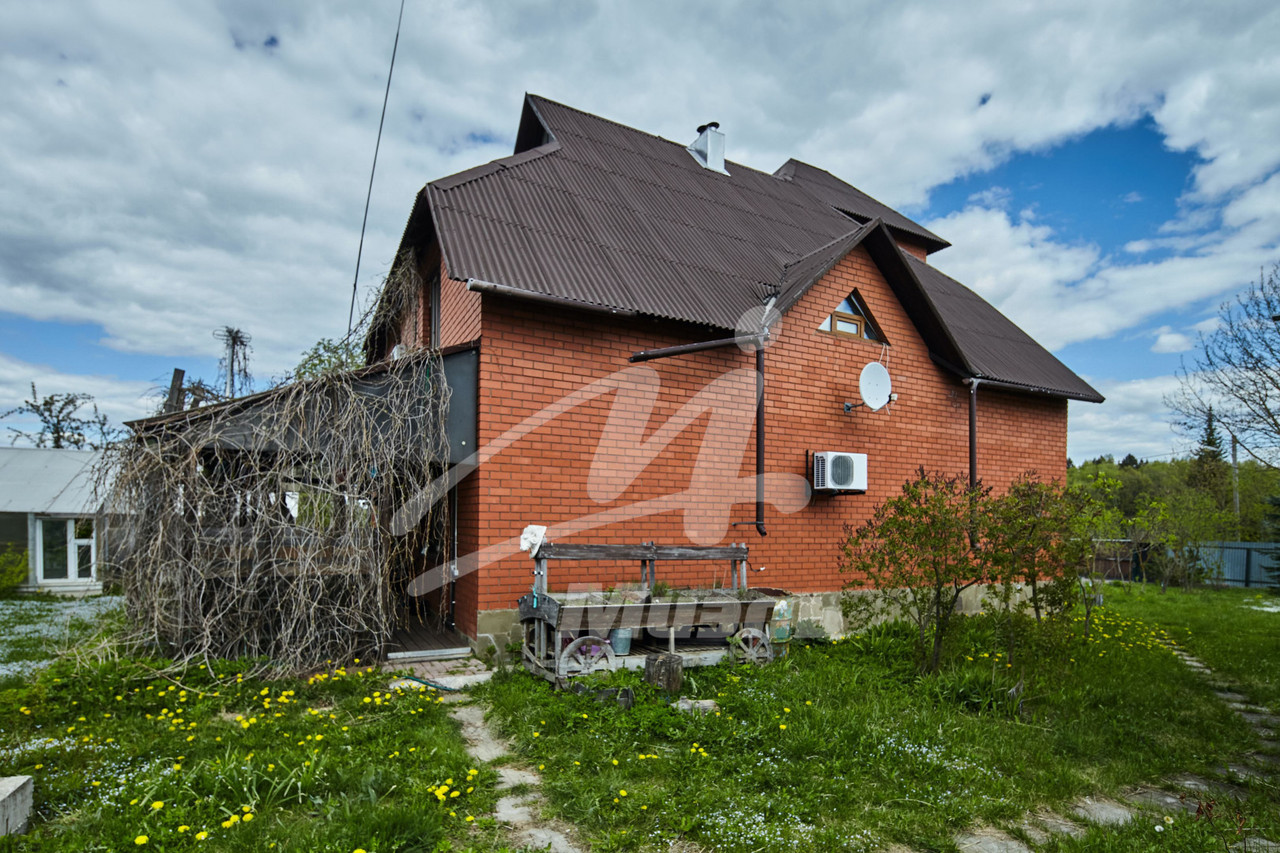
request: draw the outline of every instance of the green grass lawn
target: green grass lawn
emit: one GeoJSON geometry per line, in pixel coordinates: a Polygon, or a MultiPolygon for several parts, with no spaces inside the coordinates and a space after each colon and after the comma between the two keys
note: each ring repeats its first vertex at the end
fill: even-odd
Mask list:
{"type": "MultiPolygon", "coordinates": [[[[549,802],[563,818],[580,825],[598,849],[662,849],[679,838],[709,850],[869,850],[903,842],[915,849],[951,849],[955,830],[976,822],[1004,824],[1039,806],[1060,807],[1078,795],[1116,792],[1123,787],[1184,771],[1202,772],[1249,749],[1254,735],[1162,643],[1180,637],[1175,621],[1156,626],[1117,605],[1096,610],[1092,639],[1085,643],[1079,620],[1047,633],[1032,632],[1010,653],[991,617],[965,618],[939,678],[920,677],[912,664],[911,631],[891,625],[839,643],[800,645],[787,658],[764,668],[722,666],[687,671],[685,694],[717,700],[719,711],[700,718],[677,712],[632,673],[615,674],[607,683],[635,686],[637,706],[628,712],[583,696],[553,692],[546,683],[519,670],[503,674],[484,690],[497,722],[526,760],[542,770],[549,802]],[[1021,681],[1020,701],[1008,694],[1021,681]]],[[[1148,821],[1121,834],[1093,832],[1082,841],[1058,844],[1061,850],[1165,850],[1174,838],[1193,839],[1184,822],[1164,833],[1148,821]]],[[[1245,805],[1249,820],[1277,834],[1276,798],[1259,797],[1245,805]]]]}
{"type": "MultiPolygon", "coordinates": [[[[1256,737],[1166,645],[1185,645],[1255,699],[1275,705],[1280,614],[1252,610],[1253,593],[1110,589],[1086,643],[1078,617],[1050,630],[1007,633],[991,615],[963,619],[938,678],[917,675],[910,629],[888,625],[842,642],[798,644],[788,657],[763,668],[721,666],[687,671],[684,695],[715,700],[719,710],[702,717],[679,713],[632,673],[616,673],[606,683],[635,686],[638,704],[630,710],[561,691],[520,670],[505,670],[478,692],[522,760],[541,771],[549,809],[579,827],[594,850],[706,850],[863,851],[903,842],[915,850],[951,850],[955,830],[975,823],[1008,824],[1035,807],[1058,808],[1082,794],[1105,794],[1180,772],[1206,773],[1256,746],[1256,737]]],[[[0,839],[0,850],[131,850],[139,847],[164,850],[505,851],[503,833],[493,820],[496,769],[470,763],[455,724],[435,692],[387,692],[388,674],[355,663],[309,679],[260,682],[233,661],[169,672],[165,661],[120,658],[85,640],[93,613],[66,619],[70,604],[3,601],[0,609],[0,687],[0,775],[31,774],[36,780],[36,825],[24,839],[0,839]],[[33,619],[52,619],[54,627],[28,627],[33,619]],[[74,652],[49,662],[64,647],[74,652]]],[[[1245,824],[1280,840],[1280,794],[1259,784],[1242,804],[1221,802],[1215,822],[1143,816],[1122,830],[1093,830],[1081,840],[1055,839],[1043,850],[1058,851],[1222,850],[1237,807],[1245,824]]]]}
{"type": "Polygon", "coordinates": [[[237,663],[219,662],[181,672],[166,671],[165,661],[129,660],[87,661],[67,658],[34,672],[0,678],[0,775],[31,775],[35,778],[36,824],[27,837],[0,840],[0,849],[68,851],[147,849],[172,850],[417,851],[503,849],[493,819],[495,771],[471,764],[456,726],[434,691],[388,692],[388,674],[355,665],[308,679],[265,682],[241,676],[237,663]]]}
{"type": "Polygon", "coordinates": [[[1161,625],[1212,669],[1240,685],[1243,692],[1254,702],[1280,712],[1280,595],[1254,589],[1170,591],[1162,595],[1155,586],[1133,585],[1128,593],[1114,592],[1109,602],[1116,611],[1161,625]]]}

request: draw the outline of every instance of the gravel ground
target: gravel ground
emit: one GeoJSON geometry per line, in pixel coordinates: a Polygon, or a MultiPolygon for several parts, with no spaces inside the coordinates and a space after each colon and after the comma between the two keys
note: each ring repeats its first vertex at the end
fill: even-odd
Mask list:
{"type": "Polygon", "coordinates": [[[72,636],[85,630],[107,612],[121,606],[124,599],[114,596],[58,600],[13,598],[0,601],[0,679],[18,675],[25,675],[46,664],[72,636]]]}

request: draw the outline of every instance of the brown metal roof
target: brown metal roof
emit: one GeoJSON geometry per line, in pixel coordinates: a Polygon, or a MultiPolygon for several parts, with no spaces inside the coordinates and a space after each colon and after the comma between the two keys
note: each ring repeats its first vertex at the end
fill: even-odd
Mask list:
{"type": "Polygon", "coordinates": [[[1092,402],[1102,402],[1104,397],[991,305],[967,287],[914,257],[904,253],[915,275],[946,325],[963,361],[959,366],[971,376],[1019,386],[1028,390],[1092,402]]]}
{"type": "Polygon", "coordinates": [[[530,94],[526,99],[514,155],[430,183],[423,194],[431,215],[431,226],[407,227],[406,237],[434,225],[450,276],[496,291],[630,314],[634,313],[728,329],[766,297],[776,295],[784,311],[853,247],[866,243],[937,357],[963,373],[1005,381],[1032,391],[1101,400],[1091,388],[975,294],[923,264],[907,264],[895,241],[905,238],[932,251],[950,245],[930,231],[821,169],[791,159],[773,175],[727,161],[728,176],[704,168],[678,144],[530,94]],[[998,347],[1007,345],[1018,353],[1001,360],[998,347]]]}

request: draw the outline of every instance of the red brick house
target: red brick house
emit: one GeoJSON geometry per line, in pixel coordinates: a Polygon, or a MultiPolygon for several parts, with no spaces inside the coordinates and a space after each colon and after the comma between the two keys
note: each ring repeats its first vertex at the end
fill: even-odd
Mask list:
{"type": "MultiPolygon", "coordinates": [[[[516,545],[526,524],[544,524],[556,542],[749,544],[753,583],[816,595],[802,611],[839,631],[830,593],[842,587],[837,565],[842,526],[861,521],[919,467],[976,475],[997,488],[1030,469],[1049,479],[1065,477],[1068,399],[1102,401],[1097,392],[975,293],[929,266],[926,258],[948,242],[821,169],[791,159],[772,175],[723,159],[724,136],[707,126],[688,147],[534,96],[526,96],[514,155],[432,182],[418,193],[392,273],[400,296],[387,294],[366,345],[370,360],[390,357],[397,345],[474,351],[477,365],[475,466],[463,466],[453,494],[455,541],[441,563],[456,561],[456,578],[441,573],[423,586],[451,596],[458,629],[474,641],[505,646],[518,599],[530,586],[532,561],[516,545]],[[865,453],[865,492],[809,493],[814,452],[865,453]],[[875,411],[859,398],[859,371],[874,361],[892,376],[893,401],[875,411]],[[764,348],[764,502],[757,518],[757,358],[764,320],[769,326],[764,348]],[[637,353],[735,337],[740,341],[652,361],[632,362],[637,353]]],[[[630,566],[578,564],[551,577],[552,589],[579,582],[610,586],[639,580],[630,566]]],[[[728,581],[703,564],[666,570],[665,581],[692,586],[728,581]]]]}

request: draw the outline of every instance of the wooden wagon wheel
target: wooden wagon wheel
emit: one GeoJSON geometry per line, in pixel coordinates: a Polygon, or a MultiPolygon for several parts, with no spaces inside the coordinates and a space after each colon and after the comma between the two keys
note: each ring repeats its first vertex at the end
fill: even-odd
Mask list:
{"type": "Polygon", "coordinates": [[[731,652],[736,662],[763,665],[773,661],[773,651],[769,640],[766,634],[757,628],[743,628],[731,638],[731,652]]]}
{"type": "Polygon", "coordinates": [[[560,655],[558,673],[561,678],[590,674],[596,672],[612,671],[614,667],[614,652],[605,639],[594,636],[586,636],[573,641],[560,655]]]}

